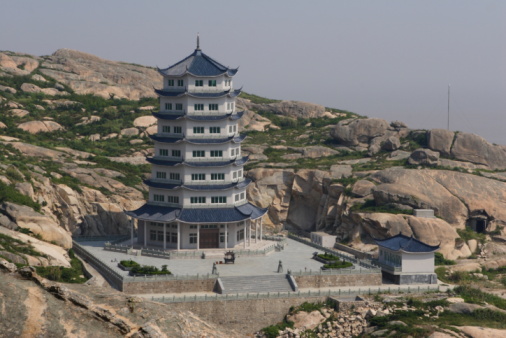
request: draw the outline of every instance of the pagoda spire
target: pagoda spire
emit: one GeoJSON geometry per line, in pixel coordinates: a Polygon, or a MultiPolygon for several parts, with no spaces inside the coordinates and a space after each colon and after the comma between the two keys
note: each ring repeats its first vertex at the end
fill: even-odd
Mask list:
{"type": "Polygon", "coordinates": [[[196,50],[200,50],[199,35],[199,33],[197,33],[197,45],[196,50]]]}

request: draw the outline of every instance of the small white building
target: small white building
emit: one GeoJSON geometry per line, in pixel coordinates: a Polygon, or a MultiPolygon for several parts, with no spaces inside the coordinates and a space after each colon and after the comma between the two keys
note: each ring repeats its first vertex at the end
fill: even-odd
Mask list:
{"type": "Polygon", "coordinates": [[[328,234],[324,232],[312,232],[311,231],[310,236],[312,243],[314,243],[327,248],[333,248],[336,241],[337,236],[335,236],[328,234]]]}
{"type": "Polygon", "coordinates": [[[437,277],[434,272],[435,260],[434,253],[440,248],[439,245],[432,246],[422,242],[413,237],[409,237],[399,233],[398,235],[382,240],[377,239],[375,240],[379,247],[379,251],[378,262],[382,269],[383,276],[399,284],[415,284],[424,283],[433,284],[437,283],[437,277]]]}

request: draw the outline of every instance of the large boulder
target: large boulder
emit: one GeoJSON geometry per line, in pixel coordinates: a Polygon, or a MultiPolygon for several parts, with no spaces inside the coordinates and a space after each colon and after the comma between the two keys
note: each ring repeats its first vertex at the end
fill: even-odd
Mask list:
{"type": "Polygon", "coordinates": [[[310,170],[304,169],[297,172],[294,179],[292,187],[290,206],[288,212],[287,221],[290,225],[303,230],[309,230],[315,228],[321,215],[320,214],[325,203],[325,195],[323,180],[330,177],[329,172],[318,170],[310,170]]]}
{"type": "Polygon", "coordinates": [[[489,166],[492,170],[501,169],[506,169],[506,146],[498,145],[493,145],[478,135],[467,133],[458,133],[456,137],[450,154],[455,158],[460,160],[489,166]]]}
{"type": "Polygon", "coordinates": [[[139,117],[134,120],[133,125],[136,127],[149,127],[156,124],[157,123],[157,119],[153,116],[149,115],[150,116],[143,116],[139,117]]]}
{"type": "Polygon", "coordinates": [[[237,102],[240,106],[244,107],[250,110],[270,112],[276,114],[292,118],[314,118],[327,117],[326,110],[324,106],[316,104],[297,101],[283,101],[265,104],[259,104],[253,103],[249,100],[239,98],[237,102]]]}
{"type": "Polygon", "coordinates": [[[30,121],[28,122],[22,123],[18,125],[18,128],[28,132],[32,134],[35,134],[43,132],[51,132],[60,130],[65,129],[61,125],[53,121],[30,121]]]}
{"type": "Polygon", "coordinates": [[[453,144],[455,133],[451,131],[443,129],[432,129],[427,133],[427,137],[428,147],[433,150],[438,152],[444,156],[450,156],[452,144],[453,144]]]}
{"type": "Polygon", "coordinates": [[[72,248],[72,242],[71,235],[62,228],[51,218],[34,211],[32,208],[25,206],[15,204],[8,202],[4,202],[0,207],[1,212],[11,219],[19,227],[27,229],[39,236],[47,242],[53,242],[65,248],[72,248]]]}
{"type": "Polygon", "coordinates": [[[331,131],[331,136],[336,140],[342,144],[350,146],[367,145],[367,147],[373,138],[384,136],[387,132],[389,125],[386,120],[375,118],[371,118],[369,119],[351,119],[340,121],[331,131]]]}
{"type": "Polygon", "coordinates": [[[439,162],[439,158],[440,154],[437,152],[427,149],[421,148],[414,151],[413,151],[408,159],[408,163],[412,165],[438,166],[439,162]]]}

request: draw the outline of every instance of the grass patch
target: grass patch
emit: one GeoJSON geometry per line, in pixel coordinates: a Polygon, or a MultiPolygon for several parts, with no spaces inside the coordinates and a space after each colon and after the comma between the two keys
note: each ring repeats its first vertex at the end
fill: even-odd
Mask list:
{"type": "Polygon", "coordinates": [[[339,257],[336,256],[331,254],[325,253],[323,254],[318,254],[317,256],[325,260],[330,261],[334,261],[339,260],[339,257]]]}
{"type": "Polygon", "coordinates": [[[467,286],[460,286],[456,288],[455,287],[454,292],[463,298],[467,303],[478,304],[482,304],[486,303],[491,304],[501,309],[506,310],[506,299],[484,292],[478,289],[467,286]]]}
{"type": "Polygon", "coordinates": [[[479,233],[466,226],[466,228],[464,229],[457,229],[457,232],[461,238],[465,241],[472,240],[470,239],[474,239],[476,240],[482,244],[484,244],[486,240],[486,238],[485,234],[479,233]]]}
{"type": "Polygon", "coordinates": [[[0,202],[11,202],[16,204],[28,206],[38,212],[41,210],[41,206],[39,203],[35,202],[29,197],[21,193],[16,189],[14,185],[8,185],[0,181],[0,202]]]}
{"type": "Polygon", "coordinates": [[[71,259],[71,267],[69,268],[58,266],[36,267],[36,270],[39,275],[50,280],[58,282],[69,283],[83,283],[87,281],[87,278],[85,277],[84,268],[82,263],[75,255],[71,248],[68,252],[71,259]]]}
{"type": "Polygon", "coordinates": [[[342,269],[351,267],[354,265],[350,262],[348,262],[343,260],[341,261],[336,261],[330,264],[327,264],[323,265],[323,268],[328,269],[342,269]]]}
{"type": "Polygon", "coordinates": [[[131,270],[129,271],[133,274],[154,275],[169,275],[172,273],[167,269],[167,265],[162,265],[162,269],[161,270],[153,266],[142,265],[144,266],[136,265],[138,266],[133,266],[131,270]]]}
{"type": "Polygon", "coordinates": [[[140,264],[132,260],[124,260],[120,261],[120,264],[125,267],[129,267],[132,268],[138,266],[140,266],[140,264]]]}

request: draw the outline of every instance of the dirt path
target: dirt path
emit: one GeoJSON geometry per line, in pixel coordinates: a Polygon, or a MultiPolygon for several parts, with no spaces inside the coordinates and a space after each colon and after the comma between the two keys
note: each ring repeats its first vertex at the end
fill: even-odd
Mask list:
{"type": "Polygon", "coordinates": [[[28,288],[28,296],[24,302],[26,308],[26,312],[27,318],[23,326],[23,330],[20,337],[24,337],[28,338],[34,337],[43,332],[43,328],[45,325],[45,320],[43,314],[47,306],[45,298],[38,286],[28,288]]]}

